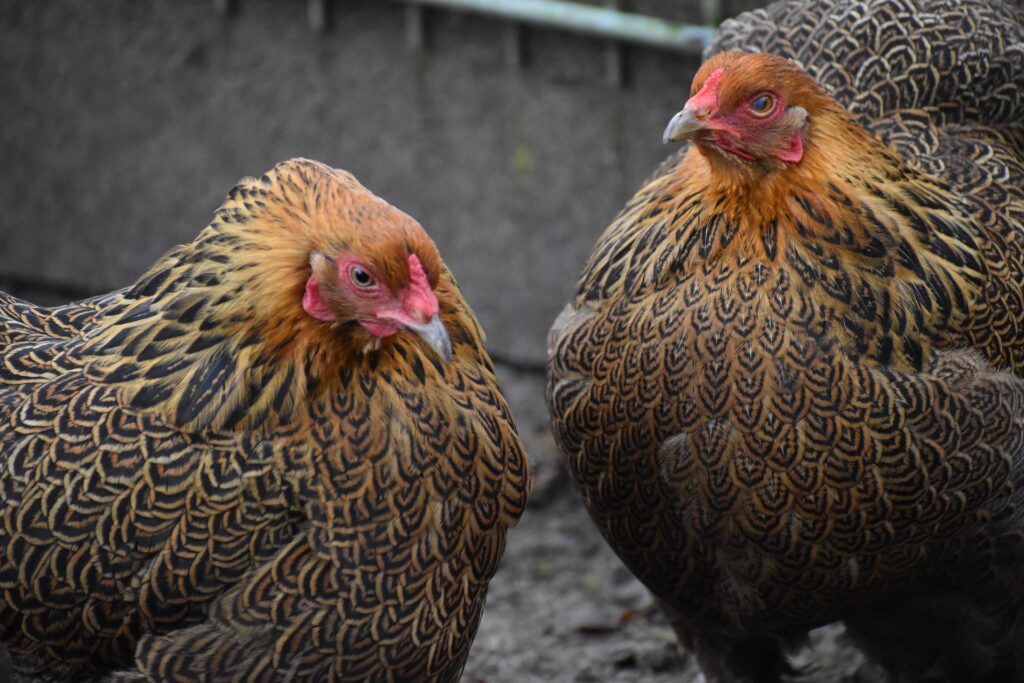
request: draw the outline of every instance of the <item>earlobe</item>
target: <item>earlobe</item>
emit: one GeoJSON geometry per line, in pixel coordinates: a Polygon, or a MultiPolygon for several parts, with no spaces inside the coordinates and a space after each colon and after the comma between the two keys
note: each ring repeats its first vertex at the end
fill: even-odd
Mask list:
{"type": "Polygon", "coordinates": [[[803,152],[803,132],[806,127],[807,121],[807,114],[806,110],[799,106],[789,107],[784,117],[783,122],[794,130],[793,136],[787,148],[778,154],[778,158],[783,161],[790,163],[798,163],[802,160],[803,152]]]}
{"type": "Polygon", "coordinates": [[[336,318],[328,307],[320,289],[320,283],[315,274],[311,275],[306,282],[304,295],[302,301],[303,308],[308,314],[314,318],[328,323],[336,318]]]}
{"type": "Polygon", "coordinates": [[[803,152],[802,131],[798,130],[793,137],[788,148],[779,153],[778,158],[783,161],[790,163],[798,163],[802,160],[803,152]]]}

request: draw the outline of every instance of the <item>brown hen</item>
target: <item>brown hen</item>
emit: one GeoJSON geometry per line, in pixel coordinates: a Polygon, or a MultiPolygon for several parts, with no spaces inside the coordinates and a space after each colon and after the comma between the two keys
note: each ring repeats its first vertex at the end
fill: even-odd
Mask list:
{"type": "Polygon", "coordinates": [[[452,681],[458,678],[477,627],[488,583],[504,550],[506,532],[523,510],[528,479],[525,455],[483,344],[483,334],[431,240],[415,221],[369,192],[350,175],[315,162],[295,159],[237,185],[195,241],[170,251],[131,287],[93,299],[47,310],[3,295],[0,305],[0,635],[20,671],[79,682],[115,673],[117,680],[184,681],[452,681]]]}
{"type": "Polygon", "coordinates": [[[840,4],[788,1],[725,26],[722,41],[734,47],[795,46],[845,96],[858,114],[852,114],[795,63],[778,56],[719,52],[698,71],[685,108],[670,121],[665,138],[691,142],[633,197],[600,239],[579,281],[576,298],[551,329],[548,397],[555,433],[591,515],[612,547],[666,608],[680,638],[714,681],[777,681],[786,667],[783,652],[816,626],[843,619],[853,636],[890,671],[911,680],[1024,681],[1024,383],[1014,375],[1024,372],[1024,136],[1022,132],[1024,58],[1021,10],[998,4],[879,2],[840,4]],[[871,83],[882,58],[911,61],[888,81],[871,83]],[[892,138],[895,148],[860,125],[869,117],[892,138]]]}

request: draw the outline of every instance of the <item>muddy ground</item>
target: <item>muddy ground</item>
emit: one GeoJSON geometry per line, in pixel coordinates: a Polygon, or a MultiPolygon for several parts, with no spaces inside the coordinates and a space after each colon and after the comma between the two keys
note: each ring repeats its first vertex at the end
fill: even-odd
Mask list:
{"type": "MultiPolygon", "coordinates": [[[[535,469],[534,493],[520,524],[511,531],[503,564],[492,582],[484,616],[461,683],[539,683],[556,682],[595,683],[695,683],[704,680],[692,658],[678,648],[669,625],[655,607],[647,590],[625,569],[597,532],[564,472],[547,428],[543,402],[542,374],[501,371],[503,388],[517,412],[516,417],[535,469]]],[[[841,627],[832,626],[814,632],[811,646],[793,657],[793,663],[805,672],[798,680],[811,683],[857,683],[880,680],[878,674],[857,651],[844,642],[841,627]]]]}

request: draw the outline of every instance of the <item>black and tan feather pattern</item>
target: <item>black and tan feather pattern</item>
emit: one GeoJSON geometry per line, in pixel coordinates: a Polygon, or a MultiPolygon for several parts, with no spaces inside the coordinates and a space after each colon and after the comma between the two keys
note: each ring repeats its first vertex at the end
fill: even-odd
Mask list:
{"type": "Polygon", "coordinates": [[[593,519],[624,562],[658,597],[710,680],[775,682],[786,668],[783,651],[817,625],[843,619],[859,642],[895,674],[911,680],[1024,681],[1024,380],[1024,179],[1019,121],[1024,109],[1024,33],[1020,8],[999,4],[881,0],[855,3],[791,0],[725,23],[713,50],[757,50],[795,59],[834,94],[838,104],[790,62],[722,54],[714,65],[764,64],[781,82],[751,82],[749,93],[781,88],[808,112],[803,160],[785,167],[723,162],[693,144],[668,163],[632,198],[599,240],[579,280],[576,298],[557,320],[549,338],[548,401],[556,437],[593,519]]]}
{"type": "MultiPolygon", "coordinates": [[[[985,231],[987,242],[978,246],[997,273],[985,285],[993,290],[989,299],[1004,309],[993,314],[1002,320],[991,327],[1004,330],[1016,314],[1002,305],[1024,306],[1018,294],[1001,283],[1024,281],[1024,259],[1013,257],[1020,252],[1016,228],[1024,219],[1024,4],[994,0],[898,0],[839,3],[803,0],[787,0],[724,22],[715,43],[707,49],[707,56],[729,50],[766,52],[794,60],[830,92],[868,130],[893,146],[910,166],[933,174],[965,204],[973,222],[985,231]]],[[[1012,350],[991,340],[989,356],[1001,357],[1012,350]]],[[[1016,369],[1024,362],[1024,352],[1018,351],[1011,364],[1016,369]]],[[[983,328],[976,334],[988,336],[983,328]]]]}
{"type": "Polygon", "coordinates": [[[434,249],[417,224],[364,189],[350,175],[299,159],[237,186],[196,241],[172,250],[132,286],[103,297],[48,310],[5,296],[0,303],[0,637],[21,670],[64,680],[91,680],[119,671],[116,680],[361,681],[457,680],[473,639],[489,581],[503,552],[506,531],[523,511],[528,474],[524,453],[482,342],[482,333],[450,275],[442,268],[436,291],[455,354],[446,364],[417,338],[403,332],[370,353],[350,346],[355,327],[325,326],[305,315],[300,304],[311,250],[366,243],[381,249],[434,249]]]}

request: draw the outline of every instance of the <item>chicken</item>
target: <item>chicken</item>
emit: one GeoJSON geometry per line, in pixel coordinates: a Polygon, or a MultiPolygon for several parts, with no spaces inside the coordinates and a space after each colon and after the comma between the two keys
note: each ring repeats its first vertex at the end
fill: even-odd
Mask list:
{"type": "Polygon", "coordinates": [[[547,399],[556,438],[592,518],[621,559],[652,591],[709,680],[771,682],[790,669],[784,655],[817,626],[842,620],[857,644],[901,680],[1024,681],[1024,348],[1024,25],[1021,8],[1000,4],[890,0],[860,3],[793,0],[724,24],[721,38],[695,77],[684,109],[669,121],[664,137],[689,144],[637,192],[600,238],[580,277],[576,294],[550,332],[547,399]],[[740,53],[759,47],[781,55],[740,53]]]}
{"type": "Polygon", "coordinates": [[[298,158],[236,186],[194,242],[173,249],[128,289],[49,310],[4,295],[0,305],[0,636],[19,670],[65,680],[234,681],[456,681],[479,622],[488,583],[503,553],[507,530],[522,514],[528,483],[527,460],[483,343],[483,334],[431,240],[413,219],[368,192],[351,174],[298,158]]]}

